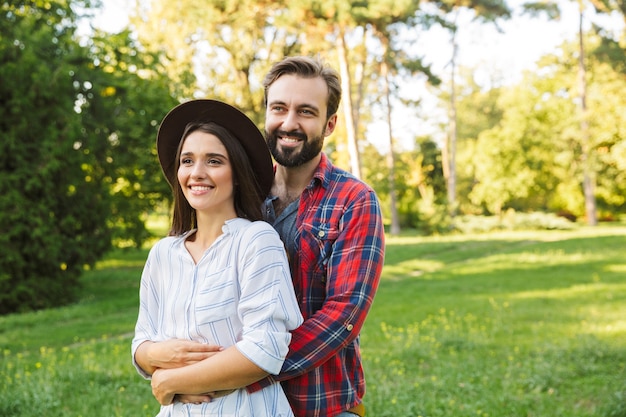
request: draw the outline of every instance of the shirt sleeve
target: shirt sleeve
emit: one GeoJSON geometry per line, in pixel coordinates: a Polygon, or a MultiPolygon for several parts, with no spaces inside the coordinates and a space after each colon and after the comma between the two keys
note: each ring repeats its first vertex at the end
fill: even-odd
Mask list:
{"type": "Polygon", "coordinates": [[[241,249],[239,278],[241,294],[238,310],[238,314],[243,325],[242,338],[235,344],[240,352],[258,366],[271,374],[278,374],[288,351],[291,338],[290,332],[302,323],[303,319],[296,300],[284,246],[275,230],[266,222],[255,222],[241,240],[240,245],[241,249]]]}
{"type": "Polygon", "coordinates": [[[334,243],[326,267],[326,298],[321,308],[317,311],[293,332],[289,353],[284,363],[280,374],[276,379],[285,380],[308,372],[322,364],[347,345],[357,338],[371,306],[377,289],[384,261],[384,229],[378,200],[372,189],[360,193],[348,207],[339,222],[342,226],[334,243]]]}
{"type": "Polygon", "coordinates": [[[150,340],[155,340],[157,333],[156,325],[152,319],[156,314],[158,302],[156,294],[157,294],[155,281],[156,277],[151,272],[153,266],[156,261],[157,244],[149,253],[148,258],[145,264],[142,272],[139,293],[139,309],[138,318],[135,327],[135,333],[131,344],[132,364],[140,375],[147,379],[151,378],[138,364],[135,359],[135,354],[138,347],[144,342],[150,340]]]}

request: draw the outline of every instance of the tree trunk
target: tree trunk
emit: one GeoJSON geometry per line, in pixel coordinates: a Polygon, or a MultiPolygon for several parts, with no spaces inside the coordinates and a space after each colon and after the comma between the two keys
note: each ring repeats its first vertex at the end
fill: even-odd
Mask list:
{"type": "Polygon", "coordinates": [[[346,125],[346,129],[351,170],[352,174],[358,178],[361,178],[360,152],[359,152],[353,115],[353,107],[351,89],[351,77],[349,72],[347,52],[345,46],[344,34],[341,28],[337,26],[337,45],[342,88],[342,101],[343,109],[346,125]]]}
{"type": "MultiPolygon", "coordinates": [[[[381,73],[384,84],[384,88],[387,112],[386,114],[388,130],[389,150],[387,157],[389,193],[390,199],[391,222],[390,235],[398,235],[401,231],[397,206],[397,195],[395,181],[395,162],[394,145],[392,124],[391,117],[391,107],[389,81],[388,70],[388,66],[384,58],[381,65],[381,73]]],[[[384,55],[386,58],[386,53],[384,55]]]]}
{"type": "Polygon", "coordinates": [[[584,61],[585,57],[583,33],[583,7],[581,2],[580,10],[579,29],[579,56],[578,75],[581,109],[581,120],[580,124],[581,134],[581,160],[583,172],[583,188],[585,203],[585,208],[587,223],[592,226],[597,225],[597,219],[595,193],[595,178],[592,163],[588,121],[588,111],[586,101],[587,88],[586,83],[586,71],[584,61]]]}
{"type": "Polygon", "coordinates": [[[447,186],[448,208],[449,214],[453,219],[456,215],[457,208],[456,185],[456,156],[457,134],[456,96],[456,91],[455,80],[457,47],[456,38],[457,29],[453,29],[452,42],[453,51],[450,63],[451,67],[451,82],[449,118],[449,128],[447,154],[447,186]]]}

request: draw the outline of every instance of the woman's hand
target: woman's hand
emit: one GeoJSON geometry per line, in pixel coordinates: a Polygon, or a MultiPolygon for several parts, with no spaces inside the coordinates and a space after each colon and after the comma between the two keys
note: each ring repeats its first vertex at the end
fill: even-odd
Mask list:
{"type": "Polygon", "coordinates": [[[156,342],[146,341],[139,346],[135,354],[135,359],[139,365],[146,373],[151,374],[157,369],[172,369],[187,366],[201,361],[224,349],[221,347],[183,339],[171,339],[166,341],[156,342]]]}
{"type": "Polygon", "coordinates": [[[151,383],[153,395],[161,405],[166,406],[172,404],[176,393],[172,391],[167,388],[167,376],[168,370],[162,369],[156,369],[152,375],[151,383]]]}
{"type": "Polygon", "coordinates": [[[205,402],[211,402],[214,398],[218,398],[232,393],[236,390],[226,390],[213,392],[209,392],[201,394],[176,394],[173,390],[169,388],[169,378],[170,374],[169,370],[159,369],[153,373],[151,382],[153,395],[161,405],[169,405],[175,402],[199,404],[205,402]]]}
{"type": "Polygon", "coordinates": [[[148,354],[151,364],[157,368],[169,369],[178,368],[196,363],[210,357],[223,349],[219,346],[209,345],[193,341],[181,339],[171,339],[165,341],[152,343],[148,348],[148,354]]]}

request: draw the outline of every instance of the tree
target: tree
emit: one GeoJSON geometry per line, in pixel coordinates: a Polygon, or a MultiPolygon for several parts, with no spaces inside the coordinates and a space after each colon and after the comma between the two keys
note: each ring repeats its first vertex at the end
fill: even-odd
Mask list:
{"type": "Polygon", "coordinates": [[[449,105],[448,109],[449,119],[446,139],[443,144],[442,151],[444,165],[444,175],[447,182],[448,210],[451,217],[455,217],[458,208],[457,193],[457,169],[456,158],[458,135],[456,92],[456,59],[458,51],[457,37],[458,29],[458,17],[460,12],[471,10],[479,21],[495,23],[498,19],[510,17],[511,12],[505,2],[500,0],[469,0],[461,2],[444,0],[440,3],[435,1],[443,15],[440,19],[442,26],[449,29],[451,33],[452,54],[449,62],[450,70],[450,80],[449,105]]]}
{"type": "MultiPolygon", "coordinates": [[[[75,68],[85,62],[84,51],[73,38],[75,15],[65,1],[34,2],[25,1],[18,4],[5,2],[1,4],[0,49],[0,111],[4,116],[0,119],[0,173],[0,238],[2,249],[0,253],[0,314],[59,305],[71,300],[84,265],[93,264],[110,246],[109,232],[103,219],[107,217],[108,191],[90,173],[90,157],[81,151],[81,120],[75,109],[77,94],[75,68]]],[[[86,8],[88,2],[79,2],[86,8]]]]}
{"type": "MultiPolygon", "coordinates": [[[[498,106],[503,112],[502,120],[497,126],[480,134],[475,152],[474,168],[477,182],[470,193],[473,203],[486,207],[490,213],[498,213],[507,208],[526,211],[549,211],[569,213],[576,217],[585,216],[585,197],[581,186],[584,176],[579,126],[577,75],[578,55],[578,42],[563,44],[562,53],[543,57],[538,64],[540,70],[535,74],[528,73],[520,85],[503,90],[498,106]]],[[[590,81],[587,97],[591,111],[589,119],[589,154],[594,155],[592,167],[598,178],[596,192],[598,203],[606,217],[624,210],[624,175],[619,169],[625,122],[624,110],[626,103],[621,92],[624,87],[623,76],[610,65],[597,59],[595,53],[600,41],[597,36],[588,36],[585,42],[590,45],[587,72],[590,81]]]]}
{"type": "Polygon", "coordinates": [[[584,13],[583,4],[581,0],[579,11],[579,26],[578,30],[579,42],[578,71],[578,90],[580,113],[580,132],[581,154],[581,160],[583,168],[583,190],[585,198],[585,211],[588,224],[592,226],[597,225],[597,216],[595,190],[596,186],[596,179],[592,167],[590,144],[591,140],[589,136],[589,110],[587,106],[587,77],[583,27],[584,13]]]}
{"type": "MultiPolygon", "coordinates": [[[[579,142],[581,151],[580,159],[582,167],[582,184],[585,201],[585,213],[588,224],[593,226],[597,224],[596,187],[596,173],[593,166],[595,157],[592,153],[592,139],[589,132],[589,114],[591,110],[587,106],[587,74],[583,27],[583,20],[585,16],[585,12],[588,7],[584,0],[577,0],[579,8],[578,41],[578,63],[577,67],[578,79],[578,93],[580,114],[579,123],[579,142]]],[[[523,5],[524,12],[533,15],[545,13],[549,18],[558,19],[560,15],[559,7],[555,2],[549,1],[547,2],[528,2],[523,5]]],[[[619,12],[626,18],[626,3],[621,0],[591,0],[591,5],[596,12],[602,13],[619,12]]]]}
{"type": "MultiPolygon", "coordinates": [[[[504,110],[498,104],[501,92],[501,88],[493,88],[486,90],[477,84],[474,78],[474,69],[460,67],[457,74],[459,81],[455,84],[456,98],[455,102],[457,122],[457,129],[456,176],[458,207],[459,213],[466,214],[480,214],[483,208],[472,203],[468,197],[470,192],[477,182],[476,171],[477,142],[480,134],[496,126],[502,119],[504,110]]],[[[447,93],[443,92],[441,96],[448,103],[447,93]]]]}
{"type": "Polygon", "coordinates": [[[599,35],[592,34],[586,37],[587,52],[587,66],[588,86],[586,95],[590,111],[588,120],[589,138],[588,144],[590,153],[593,157],[591,168],[595,176],[595,197],[599,219],[610,219],[615,217],[616,213],[623,213],[626,208],[626,171],[620,169],[623,159],[623,151],[626,141],[626,111],[626,100],[621,92],[626,88],[626,82],[623,69],[620,65],[626,60],[626,50],[621,49],[621,58],[616,54],[617,61],[607,60],[605,52],[609,40],[603,38],[599,35]]]}
{"type": "Polygon", "coordinates": [[[575,108],[572,102],[561,94],[561,84],[554,80],[537,79],[534,75],[528,74],[521,85],[503,91],[499,104],[503,111],[502,121],[491,129],[479,134],[475,154],[474,166],[477,182],[469,195],[474,204],[485,207],[490,213],[499,214],[505,209],[510,208],[518,210],[546,210],[561,178],[554,177],[553,173],[568,169],[570,144],[567,140],[567,132],[571,132],[573,120],[571,115],[575,108]]]}
{"type": "Polygon", "coordinates": [[[0,77],[13,82],[0,85],[0,108],[4,115],[0,123],[3,140],[0,146],[0,226],[3,251],[0,255],[0,313],[58,306],[73,300],[84,267],[92,265],[111,247],[111,243],[138,246],[146,239],[145,216],[170,194],[158,167],[154,142],[158,124],[166,112],[178,102],[170,93],[170,86],[160,66],[161,56],[143,52],[127,31],[113,35],[95,32],[87,39],[77,39],[75,23],[80,17],[71,10],[87,10],[93,5],[86,1],[60,2],[23,2],[13,5],[3,4],[0,25],[0,77]]]}
{"type": "Polygon", "coordinates": [[[175,3],[163,0],[153,0],[141,4],[131,20],[140,42],[147,50],[167,58],[163,60],[164,69],[177,86],[174,95],[182,100],[198,97],[209,97],[226,101],[241,109],[260,124],[264,113],[262,88],[258,84],[273,61],[286,55],[299,52],[298,34],[285,29],[285,22],[304,24],[306,20],[295,19],[283,2],[264,0],[227,1],[215,0],[192,1],[182,0],[175,3]]]}
{"type": "Polygon", "coordinates": [[[440,80],[431,74],[429,67],[424,65],[421,58],[411,58],[398,47],[394,47],[394,39],[399,38],[396,31],[395,27],[412,25],[416,18],[418,3],[408,2],[389,4],[383,2],[375,10],[368,13],[368,20],[374,35],[378,40],[381,46],[380,63],[380,80],[383,86],[386,120],[389,151],[387,158],[391,218],[390,235],[398,235],[401,229],[397,203],[397,193],[395,168],[396,162],[396,150],[393,125],[391,117],[392,111],[392,94],[396,95],[392,77],[403,71],[413,75],[418,72],[424,73],[433,84],[437,84],[440,80]]]}
{"type": "Polygon", "coordinates": [[[81,148],[91,157],[92,177],[97,178],[108,191],[110,202],[107,224],[113,235],[113,241],[118,246],[130,246],[139,247],[148,236],[145,226],[145,215],[170,196],[169,187],[158,167],[155,142],[158,125],[167,112],[179,102],[171,95],[169,80],[165,75],[160,56],[142,50],[133,39],[129,31],[125,30],[117,34],[109,34],[96,31],[86,43],[89,51],[89,63],[75,73],[80,87],[78,94],[82,124],[81,148]]]}

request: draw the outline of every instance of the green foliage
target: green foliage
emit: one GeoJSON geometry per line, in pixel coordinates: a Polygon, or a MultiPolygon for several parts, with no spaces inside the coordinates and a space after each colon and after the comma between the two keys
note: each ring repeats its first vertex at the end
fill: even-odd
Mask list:
{"type": "Polygon", "coordinates": [[[3,2],[2,15],[10,24],[0,26],[0,79],[9,81],[0,84],[0,132],[3,138],[0,147],[0,221],[2,251],[0,255],[0,313],[55,306],[72,300],[79,275],[84,265],[93,264],[109,246],[109,232],[103,222],[107,212],[107,192],[98,179],[90,175],[88,167],[91,161],[81,150],[81,119],[74,109],[76,94],[74,83],[74,68],[83,62],[82,51],[72,39],[72,11],[61,3],[51,2],[46,9],[38,9],[36,4],[28,4],[16,9],[3,2]]]}
{"type": "MultiPolygon", "coordinates": [[[[591,152],[589,157],[595,183],[597,205],[604,218],[611,219],[625,208],[624,172],[620,167],[621,144],[626,126],[623,109],[626,105],[621,90],[626,88],[623,77],[614,67],[596,59],[595,49],[600,43],[599,37],[589,36],[586,40],[590,51],[587,68],[588,80],[587,97],[588,115],[581,115],[577,76],[578,52],[576,43],[565,43],[562,47],[562,55],[546,55],[539,64],[541,71],[526,74],[524,82],[514,87],[501,90],[497,104],[502,117],[489,128],[479,132],[476,143],[466,148],[461,147],[462,161],[460,171],[463,175],[461,182],[469,199],[470,205],[463,206],[466,210],[498,214],[510,208],[519,211],[537,211],[570,213],[575,217],[585,216],[585,203],[582,186],[583,166],[581,118],[586,117],[588,121],[591,152]]],[[[474,95],[467,96],[473,104],[474,95]]]]}
{"type": "Polygon", "coordinates": [[[160,65],[158,57],[141,49],[132,39],[131,33],[123,31],[118,34],[95,33],[88,42],[90,60],[93,64],[83,69],[75,75],[81,88],[78,95],[81,102],[80,111],[82,118],[84,148],[92,157],[91,171],[107,186],[110,197],[110,212],[106,218],[108,227],[112,230],[114,243],[118,246],[130,246],[139,247],[149,236],[145,224],[145,215],[170,196],[170,189],[160,170],[156,154],[155,140],[158,125],[167,112],[179,102],[169,92],[168,78],[163,76],[163,69],[160,65]]]}
{"type": "Polygon", "coordinates": [[[89,7],[89,1],[71,3],[51,1],[45,2],[2,3],[0,30],[0,111],[3,115],[0,128],[3,139],[0,145],[0,240],[3,249],[0,255],[0,314],[62,305],[73,300],[84,267],[92,265],[110,248],[112,242],[138,246],[148,237],[143,216],[163,200],[169,189],[161,177],[154,149],[157,123],[177,101],[170,94],[166,79],[154,64],[155,58],[137,50],[128,32],[115,36],[95,36],[82,46],[75,37],[75,15],[72,10],[89,7]]]}
{"type": "Polygon", "coordinates": [[[566,144],[555,140],[567,127],[568,115],[575,111],[574,106],[568,99],[558,95],[558,84],[546,85],[532,89],[518,88],[510,90],[502,96],[500,105],[505,109],[503,118],[499,124],[491,129],[483,132],[479,135],[476,148],[475,169],[477,183],[470,193],[470,197],[475,205],[485,204],[490,213],[499,214],[501,210],[508,208],[523,210],[531,207],[537,210],[547,210],[554,190],[559,182],[553,173],[563,171],[564,167],[559,165],[559,158],[555,158],[554,154],[568,150],[566,144]]]}
{"type": "MultiPolygon", "coordinates": [[[[396,157],[395,172],[397,180],[396,184],[397,204],[401,227],[417,230],[425,234],[440,233],[446,231],[449,225],[449,219],[447,213],[445,183],[442,170],[441,156],[436,144],[427,137],[416,138],[416,146],[414,150],[398,153],[396,157]]],[[[364,179],[375,188],[382,202],[383,214],[387,219],[390,215],[389,188],[388,176],[389,170],[377,149],[371,145],[364,149],[363,154],[364,167],[363,172],[364,179]]]]}

